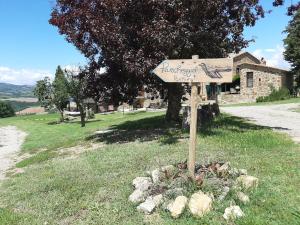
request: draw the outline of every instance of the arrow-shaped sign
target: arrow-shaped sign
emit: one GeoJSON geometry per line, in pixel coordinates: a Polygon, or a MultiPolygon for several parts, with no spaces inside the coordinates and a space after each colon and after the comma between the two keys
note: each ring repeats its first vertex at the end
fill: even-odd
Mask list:
{"type": "Polygon", "coordinates": [[[161,63],[153,72],[165,82],[190,83],[231,83],[233,75],[233,59],[227,58],[218,58],[214,59],[195,59],[173,60],[166,60],[161,63]]]}

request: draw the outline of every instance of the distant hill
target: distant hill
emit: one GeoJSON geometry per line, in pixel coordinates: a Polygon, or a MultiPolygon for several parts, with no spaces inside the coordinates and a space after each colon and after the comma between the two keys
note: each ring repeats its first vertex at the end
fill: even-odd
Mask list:
{"type": "Polygon", "coordinates": [[[0,98],[10,98],[29,97],[34,97],[33,90],[34,90],[34,86],[30,85],[17,85],[5,83],[0,83],[0,98]]]}

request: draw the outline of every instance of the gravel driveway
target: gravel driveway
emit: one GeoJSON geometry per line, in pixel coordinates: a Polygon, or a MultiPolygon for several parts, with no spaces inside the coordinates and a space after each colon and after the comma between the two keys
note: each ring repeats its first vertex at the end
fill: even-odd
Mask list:
{"type": "Polygon", "coordinates": [[[292,110],[300,107],[300,103],[293,103],[291,104],[274,105],[254,106],[221,107],[221,111],[236,116],[248,119],[248,120],[252,121],[256,124],[270,127],[281,132],[288,133],[292,138],[296,142],[300,143],[300,112],[293,112],[292,110]]]}
{"type": "Polygon", "coordinates": [[[22,143],[24,142],[26,135],[27,134],[23,132],[12,126],[9,126],[5,127],[0,127],[0,180],[2,180],[5,178],[5,174],[8,169],[14,164],[14,159],[16,159],[18,151],[20,151],[22,143]]]}

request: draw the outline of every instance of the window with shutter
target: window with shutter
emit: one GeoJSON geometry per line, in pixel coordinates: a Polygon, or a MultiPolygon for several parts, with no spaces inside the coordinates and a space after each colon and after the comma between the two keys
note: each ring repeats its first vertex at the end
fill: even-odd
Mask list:
{"type": "Polygon", "coordinates": [[[247,87],[249,88],[253,88],[253,81],[254,83],[253,78],[253,72],[247,72],[247,87]]]}

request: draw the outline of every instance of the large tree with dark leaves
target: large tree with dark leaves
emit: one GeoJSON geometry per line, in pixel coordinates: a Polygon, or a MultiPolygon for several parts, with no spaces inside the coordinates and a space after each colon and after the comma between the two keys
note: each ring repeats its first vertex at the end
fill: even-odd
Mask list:
{"type": "MultiPolygon", "coordinates": [[[[224,57],[231,52],[237,52],[246,47],[250,40],[244,40],[243,33],[245,26],[254,26],[257,19],[264,16],[264,11],[258,0],[174,0],[66,0],[58,0],[51,14],[50,23],[58,27],[61,34],[65,35],[68,41],[74,44],[91,62],[91,70],[95,71],[105,65],[108,73],[98,81],[102,91],[108,89],[112,97],[121,97],[125,100],[129,100],[136,96],[138,89],[147,84],[148,91],[155,89],[160,89],[163,84],[154,76],[150,75],[150,71],[156,67],[163,59],[191,58],[192,54],[198,54],[202,58],[224,57]]],[[[178,120],[181,99],[183,92],[182,86],[177,84],[168,84],[168,103],[167,120],[178,120]]],[[[277,0],[273,5],[279,5],[284,2],[277,0]]]]}
{"type": "Polygon", "coordinates": [[[297,86],[299,89],[300,85],[300,10],[298,10],[293,16],[291,21],[290,21],[288,26],[286,30],[287,34],[287,36],[284,41],[286,49],[284,53],[285,59],[291,63],[292,67],[292,73],[296,75],[297,86]]]}

